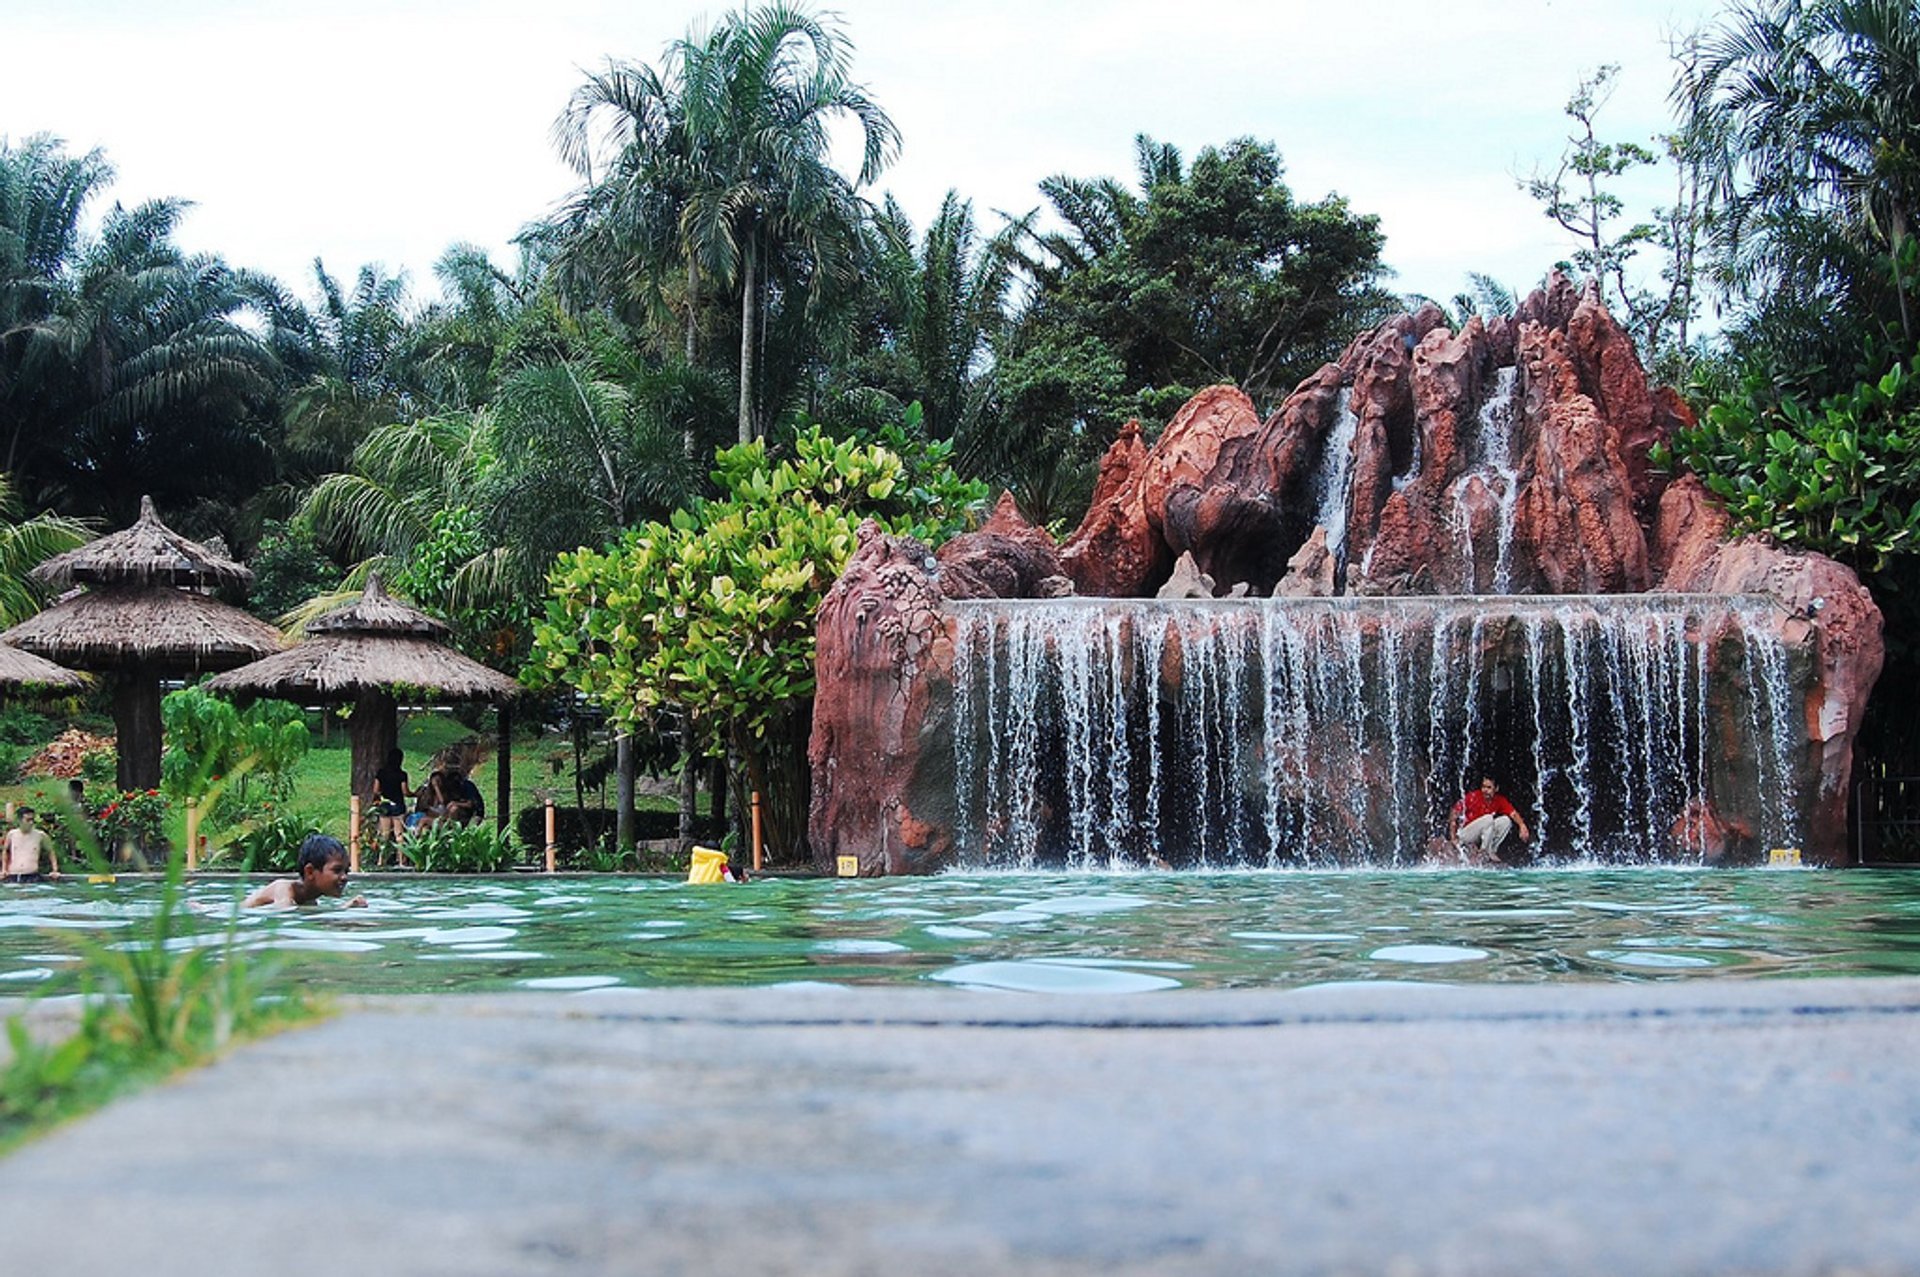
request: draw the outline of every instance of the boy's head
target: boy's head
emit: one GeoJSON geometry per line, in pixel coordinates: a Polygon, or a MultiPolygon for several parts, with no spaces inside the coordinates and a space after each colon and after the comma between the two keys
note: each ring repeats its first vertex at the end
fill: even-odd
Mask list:
{"type": "Polygon", "coordinates": [[[298,862],[298,871],[303,882],[316,887],[321,894],[338,895],[344,890],[348,876],[348,854],[339,839],[316,833],[307,836],[301,846],[298,862]]]}
{"type": "Polygon", "coordinates": [[[34,807],[23,805],[17,809],[16,818],[23,827],[30,827],[36,821],[37,815],[34,807]]]}
{"type": "Polygon", "coordinates": [[[404,762],[404,752],[398,748],[389,749],[384,766],[391,768],[400,768],[404,762]]]}

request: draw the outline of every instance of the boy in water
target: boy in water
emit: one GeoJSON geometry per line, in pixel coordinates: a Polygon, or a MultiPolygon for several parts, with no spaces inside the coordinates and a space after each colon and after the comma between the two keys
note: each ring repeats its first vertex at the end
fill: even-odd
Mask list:
{"type": "MultiPolygon", "coordinates": [[[[244,901],[243,907],[275,906],[288,907],[310,905],[323,895],[340,896],[346,886],[349,869],[347,852],[339,840],[323,834],[311,834],[304,840],[299,854],[297,879],[279,879],[258,889],[244,901]]],[[[348,907],[365,907],[364,897],[356,896],[346,902],[348,907]]]]}
{"type": "Polygon", "coordinates": [[[40,868],[40,855],[45,852],[51,864],[51,877],[61,876],[57,855],[45,832],[36,827],[37,813],[31,806],[21,806],[17,813],[17,826],[7,831],[0,847],[0,880],[15,884],[38,882],[45,880],[40,868]]]}

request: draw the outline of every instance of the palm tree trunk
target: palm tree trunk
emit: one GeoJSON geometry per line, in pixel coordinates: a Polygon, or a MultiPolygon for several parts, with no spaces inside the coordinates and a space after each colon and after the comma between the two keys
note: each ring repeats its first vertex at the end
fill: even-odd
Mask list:
{"type": "Polygon", "coordinates": [[[743,288],[738,423],[738,441],[743,444],[750,442],[756,437],[753,408],[753,383],[756,349],[755,335],[758,319],[758,289],[754,245],[750,234],[743,248],[742,261],[743,288]]]}
{"type": "Polygon", "coordinates": [[[686,363],[691,366],[695,363],[697,354],[696,341],[697,328],[696,303],[698,284],[698,259],[689,251],[687,263],[687,290],[684,329],[684,351],[686,363]]]}

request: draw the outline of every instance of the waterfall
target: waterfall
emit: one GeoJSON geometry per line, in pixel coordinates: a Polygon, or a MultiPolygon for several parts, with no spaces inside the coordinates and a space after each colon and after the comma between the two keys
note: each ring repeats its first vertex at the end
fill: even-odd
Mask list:
{"type": "Polygon", "coordinates": [[[1517,368],[1509,366],[1500,368],[1478,414],[1470,465],[1450,487],[1451,518],[1468,576],[1466,590],[1504,595],[1512,591],[1512,553],[1515,512],[1520,484],[1517,461],[1514,455],[1517,379],[1517,368]],[[1495,548],[1490,581],[1484,581],[1474,543],[1474,503],[1471,496],[1477,488],[1491,495],[1494,505],[1492,517],[1495,548]]]}
{"type": "Polygon", "coordinates": [[[1315,484],[1316,505],[1315,522],[1327,530],[1327,551],[1336,565],[1342,564],[1351,499],[1354,445],[1358,431],[1358,419],[1351,406],[1351,387],[1342,387],[1338,394],[1335,424],[1327,433],[1315,484]]]}
{"type": "Polygon", "coordinates": [[[1153,857],[1191,867],[1407,863],[1419,860],[1455,800],[1484,773],[1494,775],[1534,828],[1545,855],[1616,862],[1674,859],[1695,842],[1718,793],[1760,793],[1764,845],[1800,845],[1798,798],[1786,790],[1803,739],[1786,650],[1761,599],[1656,594],[1623,596],[1439,597],[1177,601],[1074,599],[952,602],[955,829],[961,864],[1008,867],[1141,865],[1153,857]]]}

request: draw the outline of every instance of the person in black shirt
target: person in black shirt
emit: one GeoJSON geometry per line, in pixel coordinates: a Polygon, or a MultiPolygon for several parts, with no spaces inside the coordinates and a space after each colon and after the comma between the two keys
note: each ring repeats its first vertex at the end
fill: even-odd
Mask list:
{"type": "Polygon", "coordinates": [[[403,766],[404,756],[402,749],[394,748],[388,752],[385,763],[376,773],[374,785],[374,810],[378,819],[378,837],[381,842],[392,844],[400,864],[407,864],[406,856],[397,850],[403,833],[410,784],[403,766]]]}

